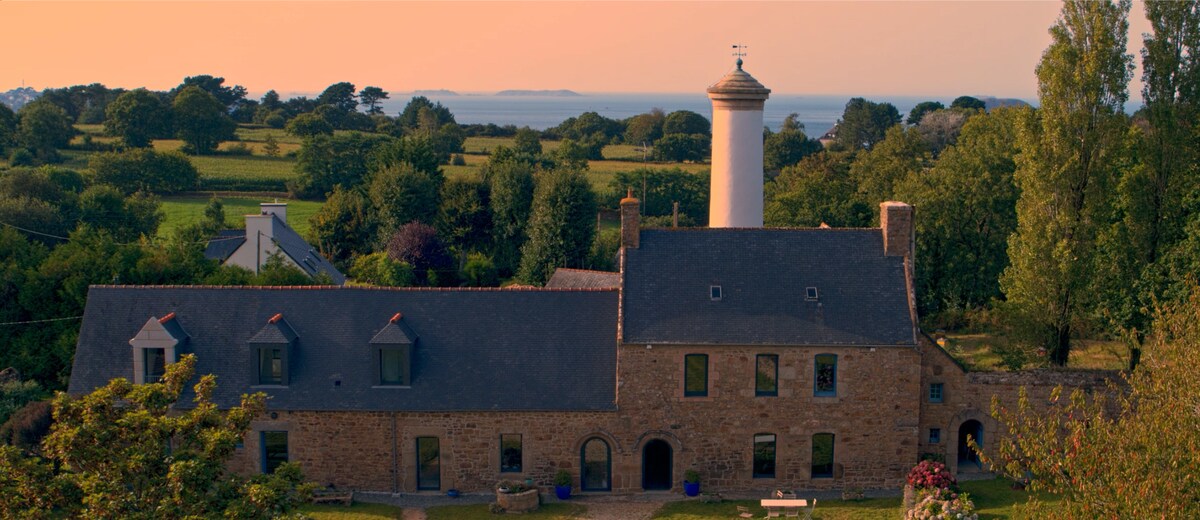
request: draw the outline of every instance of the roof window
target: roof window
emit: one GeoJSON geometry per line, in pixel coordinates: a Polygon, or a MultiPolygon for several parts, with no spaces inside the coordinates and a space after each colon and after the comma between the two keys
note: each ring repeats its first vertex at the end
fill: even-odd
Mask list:
{"type": "Polygon", "coordinates": [[[806,287],[806,300],[810,301],[814,301],[818,299],[818,291],[816,287],[806,287]]]}
{"type": "Polygon", "coordinates": [[[719,285],[711,285],[710,288],[710,299],[713,301],[722,301],[722,287],[719,285]]]}

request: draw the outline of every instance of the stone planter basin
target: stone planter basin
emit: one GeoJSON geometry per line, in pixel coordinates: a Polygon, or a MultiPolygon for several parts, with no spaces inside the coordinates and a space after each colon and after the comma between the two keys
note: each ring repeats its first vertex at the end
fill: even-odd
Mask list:
{"type": "Polygon", "coordinates": [[[497,492],[497,503],[500,508],[509,513],[522,513],[536,511],[539,506],[539,490],[535,488],[518,493],[505,493],[497,492]]]}

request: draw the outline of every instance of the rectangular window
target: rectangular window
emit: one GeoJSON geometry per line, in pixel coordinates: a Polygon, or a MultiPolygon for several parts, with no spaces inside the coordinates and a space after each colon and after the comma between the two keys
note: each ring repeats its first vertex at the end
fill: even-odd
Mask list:
{"type": "Polygon", "coordinates": [[[269,474],[274,472],[280,465],[288,461],[288,433],[285,431],[261,431],[262,467],[263,473],[269,474]]]}
{"type": "Polygon", "coordinates": [[[143,381],[146,383],[154,383],[159,382],[165,373],[165,349],[161,348],[147,348],[143,350],[144,360],[144,376],[143,381]]]}
{"type": "Polygon", "coordinates": [[[275,348],[263,347],[259,349],[259,384],[268,385],[283,385],[283,361],[282,348],[275,348]]]}
{"type": "Polygon", "coordinates": [[[756,377],[755,396],[778,396],[778,356],[773,354],[759,354],[756,358],[756,377]]]}
{"type": "Polygon", "coordinates": [[[837,356],[832,354],[820,354],[815,357],[815,375],[814,396],[836,396],[836,388],[837,356]]]}
{"type": "Polygon", "coordinates": [[[834,452],[834,434],[828,433],[820,433],[814,435],[812,439],[812,469],[811,474],[812,478],[833,478],[834,452]]]}
{"type": "Polygon", "coordinates": [[[942,403],[943,399],[944,383],[931,383],[929,389],[929,402],[934,403],[942,403]]]}
{"type": "Polygon", "coordinates": [[[710,299],[713,301],[720,301],[722,298],[722,287],[720,286],[714,285],[710,287],[710,299]]]}
{"type": "Polygon", "coordinates": [[[684,395],[687,397],[700,397],[708,395],[707,384],[708,369],[707,364],[708,356],[703,354],[689,354],[685,356],[685,376],[684,395]]]}
{"type": "Polygon", "coordinates": [[[522,472],[522,437],[518,434],[502,434],[500,437],[500,472],[522,472]]]}
{"type": "Polygon", "coordinates": [[[929,444],[935,444],[940,443],[940,428],[931,428],[929,431],[929,444]]]}
{"type": "Polygon", "coordinates": [[[754,437],[754,443],[753,478],[775,478],[776,435],[772,434],[756,434],[754,437]]]}
{"type": "Polygon", "coordinates": [[[406,353],[400,349],[380,349],[380,385],[403,386],[407,386],[409,383],[406,376],[407,371],[405,365],[407,361],[406,353]]]}
{"type": "Polygon", "coordinates": [[[439,439],[435,437],[417,437],[416,442],[418,467],[417,478],[417,490],[440,490],[440,456],[439,439]]]}

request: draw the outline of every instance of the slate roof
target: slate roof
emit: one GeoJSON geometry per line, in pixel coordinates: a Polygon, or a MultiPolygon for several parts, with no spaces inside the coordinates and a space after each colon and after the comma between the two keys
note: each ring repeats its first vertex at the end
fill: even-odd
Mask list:
{"type": "MultiPolygon", "coordinates": [[[[290,353],[289,386],[262,388],[271,397],[267,406],[279,410],[453,411],[522,410],[615,410],[617,291],[605,290],[485,290],[389,289],[338,287],[199,287],[92,286],[89,291],[69,388],[74,393],[89,391],[116,377],[133,378],[129,341],[149,317],[172,313],[191,338],[181,352],[197,354],[197,374],[217,374],[216,404],[225,408],[236,404],[242,393],[255,391],[256,363],[250,339],[261,331],[271,317],[280,312],[297,336],[290,353]],[[415,339],[411,388],[371,388],[378,382],[377,347],[370,343],[399,311],[415,339]]],[[[190,389],[178,405],[192,406],[190,389]]]]}
{"type": "Polygon", "coordinates": [[[346,277],[335,267],[312,247],[290,227],[276,216],[272,215],[273,238],[279,248],[310,276],[314,277],[318,274],[323,272],[329,275],[335,285],[343,285],[346,277]]]}
{"type": "Polygon", "coordinates": [[[219,231],[217,236],[210,238],[205,250],[204,254],[206,258],[223,262],[229,258],[245,241],[246,230],[242,229],[228,229],[219,231]]]}
{"type": "Polygon", "coordinates": [[[561,268],[557,268],[544,287],[551,288],[581,288],[616,289],[620,287],[620,273],[601,271],[561,268]]]}
{"type": "Polygon", "coordinates": [[[641,231],[640,248],[626,250],[623,313],[623,341],[629,343],[838,346],[842,345],[915,346],[915,327],[909,310],[903,258],[883,256],[882,232],[878,229],[658,229],[641,231]],[[722,300],[712,301],[709,289],[714,285],[722,286],[722,300]],[[807,301],[807,287],[816,287],[819,299],[807,301]]]}

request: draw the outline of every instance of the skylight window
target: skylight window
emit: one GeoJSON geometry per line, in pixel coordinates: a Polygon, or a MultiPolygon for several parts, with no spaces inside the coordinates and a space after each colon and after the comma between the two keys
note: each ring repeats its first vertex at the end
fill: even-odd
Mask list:
{"type": "Polygon", "coordinates": [[[806,300],[810,301],[814,301],[818,299],[818,291],[816,287],[806,287],[806,300]]]}
{"type": "Polygon", "coordinates": [[[722,287],[718,285],[710,286],[710,299],[713,301],[720,301],[722,298],[722,287]]]}

